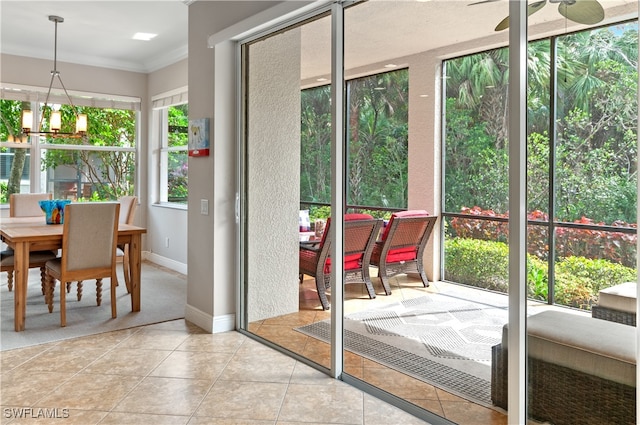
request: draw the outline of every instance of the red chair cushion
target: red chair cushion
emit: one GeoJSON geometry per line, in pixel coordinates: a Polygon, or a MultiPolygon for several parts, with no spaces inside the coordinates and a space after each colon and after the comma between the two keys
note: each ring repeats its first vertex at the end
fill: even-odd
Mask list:
{"type": "Polygon", "coordinates": [[[385,227],[382,236],[380,240],[382,241],[386,240],[390,227],[393,221],[394,217],[406,217],[425,216],[429,216],[428,212],[424,210],[408,210],[406,211],[402,211],[393,213],[388,223],[385,227]]]}
{"type": "MultiPolygon", "coordinates": [[[[344,270],[352,270],[360,268],[361,264],[362,254],[352,254],[344,257],[344,270]]],[[[325,263],[324,272],[328,275],[331,271],[331,258],[328,258],[325,263]]]]}
{"type": "MultiPolygon", "coordinates": [[[[357,269],[361,267],[362,254],[352,254],[344,257],[344,270],[352,270],[357,269]]],[[[373,219],[372,215],[361,213],[352,213],[344,215],[344,221],[364,220],[373,219]]],[[[331,271],[331,260],[329,257],[325,263],[324,272],[328,275],[331,271]]],[[[321,245],[323,244],[329,228],[331,217],[329,217],[326,224],[325,231],[322,238],[321,245]]]]}

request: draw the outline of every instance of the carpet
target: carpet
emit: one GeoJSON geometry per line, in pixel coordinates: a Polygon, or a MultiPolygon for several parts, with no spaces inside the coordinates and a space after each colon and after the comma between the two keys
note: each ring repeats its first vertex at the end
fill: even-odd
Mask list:
{"type": "MultiPolygon", "coordinates": [[[[507,296],[476,290],[472,296],[462,289],[454,288],[441,293],[430,294],[391,304],[378,309],[351,314],[345,317],[345,328],[344,341],[346,350],[382,364],[468,400],[491,408],[491,347],[501,341],[503,325],[508,321],[507,296]]],[[[330,322],[326,320],[297,328],[298,331],[328,343],[330,336],[330,322]]]]}
{"type": "Polygon", "coordinates": [[[60,324],[59,303],[59,285],[56,286],[53,313],[49,313],[42,294],[39,269],[30,269],[26,311],[25,330],[21,332],[14,332],[14,301],[13,292],[9,292],[7,286],[7,273],[0,273],[0,351],[8,350],[84,336],[184,318],[186,303],[186,276],[144,261],[142,267],[141,280],[141,311],[132,313],[130,297],[126,290],[121,264],[118,264],[117,310],[118,314],[116,319],[111,319],[110,288],[109,278],[103,281],[102,302],[100,308],[96,304],[96,287],[95,280],[84,282],[82,300],[77,302],[76,291],[76,283],[72,285],[71,293],[67,295],[67,326],[63,328],[60,324]]]}

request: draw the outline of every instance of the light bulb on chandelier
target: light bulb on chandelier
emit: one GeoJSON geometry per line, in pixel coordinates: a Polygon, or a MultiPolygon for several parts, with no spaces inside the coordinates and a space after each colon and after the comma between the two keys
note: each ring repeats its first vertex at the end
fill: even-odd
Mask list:
{"type": "Polygon", "coordinates": [[[51,15],[47,18],[55,24],[54,53],[54,68],[51,72],[51,79],[37,130],[33,132],[33,112],[29,110],[23,110],[21,122],[23,134],[27,136],[32,135],[37,135],[49,137],[80,138],[86,139],[87,125],[87,114],[78,114],[70,97],[57,69],[57,29],[58,23],[64,22],[64,18],[55,15],[51,15]],[[61,111],[51,109],[49,120],[49,131],[44,131],[42,127],[44,116],[44,111],[51,107],[49,100],[53,86],[54,80],[57,78],[67,98],[76,118],[76,125],[75,132],[61,132],[62,126],[62,120],[61,111]]]}

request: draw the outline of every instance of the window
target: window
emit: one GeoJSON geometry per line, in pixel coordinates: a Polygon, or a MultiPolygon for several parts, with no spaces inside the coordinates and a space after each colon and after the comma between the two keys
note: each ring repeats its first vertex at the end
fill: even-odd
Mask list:
{"type": "Polygon", "coordinates": [[[161,126],[161,153],[160,176],[160,201],[186,205],[188,200],[188,103],[166,107],[159,110],[161,126]]]}
{"type": "MultiPolygon", "coordinates": [[[[637,59],[638,23],[627,23],[569,34],[529,43],[527,104],[528,108],[527,124],[528,296],[533,299],[588,310],[597,300],[599,290],[636,278],[637,106],[637,59]]],[[[508,186],[507,93],[508,51],[504,48],[447,60],[444,64],[446,101],[444,119],[445,136],[443,186],[445,227],[444,268],[446,280],[507,292],[508,278],[508,186]]]]}
{"type": "MultiPolygon", "coordinates": [[[[139,99],[130,98],[102,99],[88,96],[72,98],[78,113],[86,114],[88,119],[88,131],[84,139],[32,135],[28,137],[20,134],[21,110],[28,108],[35,112],[34,122],[46,122],[50,111],[50,107],[44,108],[41,92],[28,90],[3,90],[0,102],[0,137],[2,144],[0,151],[0,182],[3,196],[0,202],[7,203],[6,194],[20,192],[51,192],[55,198],[79,200],[112,200],[125,195],[135,194],[137,150],[137,111],[140,106],[139,99]]],[[[74,123],[74,112],[71,106],[66,104],[56,104],[62,114],[62,131],[69,131],[74,123]]],[[[65,98],[55,97],[53,101],[63,102],[65,98]]]]}

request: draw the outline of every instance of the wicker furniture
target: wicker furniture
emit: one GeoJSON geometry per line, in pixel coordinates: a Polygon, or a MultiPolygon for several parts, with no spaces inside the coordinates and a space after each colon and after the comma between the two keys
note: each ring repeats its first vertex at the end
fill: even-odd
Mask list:
{"type": "Polygon", "coordinates": [[[97,306],[101,304],[101,297],[102,279],[106,277],[110,278],[111,307],[112,319],[117,316],[116,307],[117,303],[115,289],[116,277],[116,250],[118,238],[118,219],[120,203],[81,203],[66,205],[65,210],[65,220],[63,225],[62,248],[62,256],[55,260],[49,261],[45,264],[47,277],[46,296],[50,314],[53,310],[53,300],[56,280],[61,281],[60,300],[60,307],[61,327],[66,326],[66,301],[64,284],[74,281],[78,281],[78,290],[81,291],[81,281],[88,279],[96,279],[97,288],[96,295],[97,306]]]}
{"type": "MultiPolygon", "coordinates": [[[[529,354],[527,372],[529,417],[539,421],[547,421],[556,425],[571,424],[636,424],[636,413],[635,400],[636,396],[635,377],[636,362],[635,345],[635,330],[628,326],[571,313],[555,311],[546,311],[529,317],[527,322],[528,338],[527,345],[529,354]]],[[[492,402],[506,410],[508,401],[507,390],[507,326],[505,325],[502,342],[492,348],[492,367],[491,388],[492,402]]]]}
{"type": "Polygon", "coordinates": [[[378,273],[386,294],[391,295],[389,278],[401,273],[418,273],[425,287],[430,286],[424,270],[423,255],[426,244],[434,228],[437,217],[431,216],[424,210],[411,210],[392,214],[390,221],[385,228],[379,241],[375,244],[371,258],[371,265],[378,267],[378,273]]]}
{"type": "MultiPolygon", "coordinates": [[[[39,200],[51,200],[53,196],[49,193],[26,193],[24,194],[11,194],[9,198],[9,205],[10,217],[40,217],[44,220],[45,216],[39,205],[39,200]]],[[[45,271],[44,266],[47,261],[56,258],[58,251],[43,250],[45,251],[34,251],[29,253],[29,268],[39,268],[41,272],[41,282],[43,296],[45,291],[45,271]]],[[[13,290],[13,279],[15,260],[13,249],[8,249],[0,253],[0,271],[7,272],[7,283],[9,292],[13,290]]]]}
{"type": "Polygon", "coordinates": [[[599,297],[597,305],[592,306],[592,317],[624,324],[632,326],[636,326],[636,301],[637,287],[636,282],[626,282],[599,291],[599,297]]]}
{"type": "MultiPolygon", "coordinates": [[[[364,283],[370,298],[375,299],[376,295],[369,275],[369,262],[374,243],[382,224],[381,220],[374,220],[371,216],[363,214],[346,214],[344,225],[344,270],[345,274],[344,283],[364,283]]],[[[330,254],[331,247],[330,222],[328,219],[321,241],[316,244],[309,244],[301,243],[299,253],[299,270],[301,283],[304,274],[314,277],[318,294],[323,310],[329,310],[330,306],[325,291],[330,288],[331,261],[330,254]]]]}

